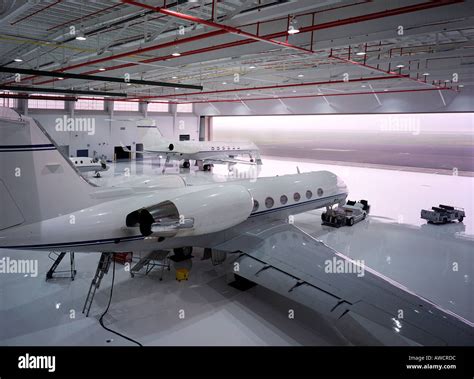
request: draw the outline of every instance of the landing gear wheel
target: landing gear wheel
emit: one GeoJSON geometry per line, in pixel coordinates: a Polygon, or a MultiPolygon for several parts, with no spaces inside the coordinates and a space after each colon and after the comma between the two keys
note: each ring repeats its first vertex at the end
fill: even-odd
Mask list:
{"type": "Polygon", "coordinates": [[[463,222],[464,217],[462,216],[458,218],[459,223],[460,222],[463,222]]]}
{"type": "Polygon", "coordinates": [[[251,157],[250,162],[253,163],[254,161],[253,157],[252,159],[251,157]]]}
{"type": "Polygon", "coordinates": [[[354,220],[352,217],[347,220],[347,225],[349,226],[353,226],[354,224],[354,220]]]}
{"type": "Polygon", "coordinates": [[[189,161],[185,161],[183,164],[183,168],[188,169],[190,168],[190,163],[189,161]]]}
{"type": "Polygon", "coordinates": [[[203,171],[211,171],[211,167],[213,167],[209,164],[207,164],[203,166],[203,171]]]}

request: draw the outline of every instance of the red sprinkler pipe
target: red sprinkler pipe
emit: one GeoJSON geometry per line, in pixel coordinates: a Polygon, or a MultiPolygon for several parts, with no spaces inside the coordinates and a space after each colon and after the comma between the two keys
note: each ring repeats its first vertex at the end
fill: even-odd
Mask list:
{"type": "MultiPolygon", "coordinates": [[[[395,78],[402,78],[410,80],[418,83],[425,84],[426,84],[425,81],[418,79],[413,78],[406,74],[402,74],[389,70],[390,71],[385,71],[376,67],[375,67],[362,63],[340,57],[335,56],[331,54],[330,54],[329,58],[335,59],[353,65],[355,65],[369,69],[385,73],[390,75],[390,77],[395,78]]],[[[438,85],[436,88],[440,88],[438,85]]]]}
{"type": "Polygon", "coordinates": [[[167,98],[171,97],[175,98],[193,95],[219,94],[223,93],[246,92],[252,91],[277,89],[299,87],[303,87],[336,84],[371,81],[384,80],[396,79],[395,77],[389,76],[385,76],[381,77],[372,77],[353,79],[348,81],[340,80],[317,82],[299,83],[278,85],[266,86],[255,87],[249,88],[239,88],[224,90],[220,90],[200,92],[184,93],[180,94],[166,95],[160,95],[158,96],[150,95],[138,97],[132,97],[138,99],[152,99],[167,98]]]}
{"type": "Polygon", "coordinates": [[[120,0],[124,3],[137,6],[173,17],[192,22],[204,25],[222,30],[228,33],[258,41],[268,43],[282,47],[290,48],[309,53],[313,51],[303,48],[284,42],[268,38],[261,37],[256,35],[231,26],[221,24],[190,15],[185,14],[160,7],[155,7],[132,0],[120,0]]]}

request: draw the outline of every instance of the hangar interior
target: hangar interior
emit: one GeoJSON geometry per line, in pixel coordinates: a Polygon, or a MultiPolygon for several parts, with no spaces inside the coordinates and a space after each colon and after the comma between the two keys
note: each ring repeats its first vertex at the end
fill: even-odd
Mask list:
{"type": "MultiPolygon", "coordinates": [[[[326,170],[344,179],[351,200],[368,199],[371,206],[370,216],[353,226],[336,228],[321,223],[322,208],[295,214],[293,224],[312,237],[353,260],[364,261],[366,266],[440,307],[459,316],[467,325],[474,326],[474,221],[474,133],[474,2],[453,0],[434,1],[306,0],[177,0],[141,1],[5,0],[0,6],[0,116],[8,118],[14,114],[33,118],[64,157],[95,158],[108,166],[106,171],[80,173],[97,188],[151,182],[166,176],[182,175],[190,186],[247,180],[326,170]],[[223,141],[220,148],[226,150],[247,140],[257,144],[262,163],[235,161],[227,164],[209,163],[210,173],[192,161],[189,169],[163,152],[149,156],[143,152],[164,140],[178,148],[180,142],[223,141]],[[420,211],[441,204],[463,208],[466,219],[440,225],[430,224],[420,217],[420,211]]],[[[6,249],[0,247],[0,345],[131,345],[135,344],[102,328],[98,320],[106,308],[105,325],[146,345],[415,345],[416,341],[389,333],[374,321],[359,316],[335,321],[260,284],[244,290],[229,286],[231,259],[209,258],[205,249],[195,246],[189,278],[178,282],[173,263],[133,276],[117,258],[95,294],[88,317],[81,312],[102,252],[74,253],[74,280],[69,276],[72,265],[67,254],[57,268],[67,274],[44,280],[58,252],[73,253],[73,247],[50,250],[6,249]],[[7,273],[6,261],[34,259],[38,264],[36,274],[7,273]],[[115,278],[114,295],[109,308],[112,269],[115,278]]],[[[135,264],[143,252],[124,249],[121,254],[133,252],[135,264]]],[[[6,162],[5,145],[0,147],[1,160],[6,162]]],[[[0,242],[10,227],[1,227],[0,242]]],[[[0,162],[1,180],[8,173],[0,162]]],[[[73,204],[76,198],[65,193],[64,197],[73,204]]]]}

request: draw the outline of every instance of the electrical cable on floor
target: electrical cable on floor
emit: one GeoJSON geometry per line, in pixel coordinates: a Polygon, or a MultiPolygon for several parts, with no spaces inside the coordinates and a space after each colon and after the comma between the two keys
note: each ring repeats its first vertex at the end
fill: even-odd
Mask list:
{"type": "Polygon", "coordinates": [[[119,336],[125,339],[138,345],[139,346],[144,346],[137,341],[111,329],[105,326],[103,322],[103,318],[108,312],[112,300],[113,292],[115,277],[115,260],[112,256],[113,264],[112,281],[111,285],[109,298],[107,306],[105,310],[101,316],[99,320],[100,325],[106,330],[119,336]]]}

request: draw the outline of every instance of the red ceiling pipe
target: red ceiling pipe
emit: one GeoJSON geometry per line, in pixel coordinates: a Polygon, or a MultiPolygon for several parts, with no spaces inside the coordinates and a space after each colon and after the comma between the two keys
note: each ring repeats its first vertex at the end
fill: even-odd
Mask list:
{"type": "Polygon", "coordinates": [[[262,90],[280,89],[285,88],[302,87],[323,85],[334,84],[345,84],[354,82],[358,82],[396,79],[395,77],[389,76],[382,77],[373,77],[353,79],[349,81],[340,80],[319,82],[299,83],[278,85],[266,86],[247,88],[240,88],[224,90],[219,90],[203,92],[184,93],[180,94],[166,95],[161,95],[157,96],[151,95],[136,97],[132,98],[145,99],[152,99],[165,98],[174,97],[172,98],[194,95],[218,94],[223,93],[227,93],[262,90]]]}
{"type": "MultiPolygon", "coordinates": [[[[344,25],[400,14],[452,4],[462,2],[462,0],[444,0],[436,2],[428,2],[406,7],[398,8],[381,12],[377,12],[366,15],[353,17],[311,26],[310,27],[300,28],[300,33],[303,33],[344,25]]],[[[169,44],[175,44],[189,42],[188,38],[183,40],[152,46],[102,58],[62,68],[54,71],[59,72],[103,62],[123,57],[170,46],[169,44]]],[[[250,39],[240,41],[219,45],[211,49],[199,49],[194,51],[193,54],[198,54],[204,52],[232,47],[256,42],[250,39]]],[[[212,33],[225,34],[222,30],[204,34],[198,36],[190,37],[199,39],[212,37],[212,33]]],[[[285,36],[287,31],[279,32],[264,36],[264,38],[276,38],[285,36]]],[[[170,56],[165,58],[161,57],[148,60],[148,62],[171,59],[174,58],[170,56]]],[[[107,69],[110,71],[114,69],[123,68],[121,65],[107,69]]],[[[28,77],[21,80],[28,80],[34,77],[28,77]]],[[[131,66],[139,64],[139,63],[129,64],[131,66]]],[[[86,74],[98,73],[92,71],[86,74]]],[[[192,55],[182,53],[181,56],[186,55],[192,55]]],[[[14,82],[7,82],[6,84],[10,84],[14,82]]],[[[48,80],[46,83],[52,82],[48,80]]]]}
{"type": "Polygon", "coordinates": [[[78,64],[69,66],[55,71],[61,72],[72,69],[82,67],[88,65],[102,63],[108,61],[112,59],[117,59],[128,56],[133,55],[139,54],[158,49],[175,46],[175,45],[184,43],[188,43],[203,39],[218,36],[226,33],[220,30],[185,38],[180,40],[176,40],[161,44],[138,49],[131,52],[126,52],[114,55],[115,56],[101,58],[88,62],[78,64]]]}
{"type": "MultiPolygon", "coordinates": [[[[81,63],[55,70],[53,72],[62,72],[76,68],[102,63],[111,60],[129,56],[132,55],[139,54],[153,50],[162,48],[171,47],[177,44],[187,43],[224,34],[227,33],[219,30],[191,37],[186,38],[176,41],[172,41],[158,45],[151,46],[135,50],[131,52],[126,52],[81,63]]],[[[119,65],[107,68],[106,71],[118,69],[137,65],[139,63],[132,63],[119,65]]],[[[31,80],[38,76],[30,76],[22,79],[21,81],[31,80]]],[[[37,83],[35,84],[44,84],[53,82],[57,80],[50,80],[37,83]]],[[[100,69],[86,72],[89,74],[101,72],[100,69]]],[[[2,84],[9,84],[14,83],[14,81],[10,81],[2,84]]]]}
{"type": "Polygon", "coordinates": [[[231,99],[227,100],[223,99],[209,100],[188,101],[187,103],[191,103],[195,104],[202,103],[209,103],[232,102],[241,102],[270,100],[287,99],[300,99],[305,98],[328,97],[341,96],[364,95],[382,94],[397,93],[420,92],[428,91],[432,91],[447,90],[450,88],[425,88],[421,89],[394,90],[383,91],[363,92],[338,93],[322,94],[322,93],[311,95],[287,96],[269,97],[255,98],[251,98],[231,99]]]}
{"type": "Polygon", "coordinates": [[[379,71],[388,74],[392,77],[397,78],[401,78],[408,79],[415,82],[425,84],[425,82],[424,81],[419,79],[413,78],[406,74],[397,73],[393,71],[385,71],[380,69],[376,67],[370,66],[369,65],[357,62],[343,58],[332,55],[328,57],[334,59],[350,64],[355,65],[366,68],[372,70],[379,71]]]}
{"type": "MultiPolygon", "coordinates": [[[[298,15],[299,17],[309,15],[314,15],[319,13],[323,13],[343,8],[351,7],[371,2],[372,0],[366,0],[356,3],[348,4],[331,8],[326,9],[319,11],[302,13],[298,15]]],[[[263,24],[276,21],[285,19],[285,17],[276,18],[260,22],[263,24]]],[[[103,33],[107,33],[118,29],[118,27],[113,27],[101,32],[103,33]]],[[[164,15],[160,15],[160,16],[149,18],[149,21],[160,19],[165,17],[164,15]]],[[[255,23],[251,23],[249,24],[239,25],[240,28],[255,25],[255,23]]],[[[130,27],[141,23],[144,21],[139,21],[129,25],[130,27]]],[[[194,7],[189,9],[194,9],[198,7],[194,7]]],[[[166,3],[162,6],[166,7],[166,3]]],[[[256,35],[259,35],[258,31],[256,35]]]]}
{"type": "MultiPolygon", "coordinates": [[[[298,14],[298,17],[301,17],[309,15],[315,16],[316,14],[328,12],[334,10],[350,7],[367,3],[374,1],[372,0],[363,0],[363,1],[355,3],[348,4],[325,9],[318,11],[309,12],[303,13],[298,14]]],[[[263,21],[261,21],[261,24],[277,21],[285,20],[286,18],[285,16],[277,18],[263,21]]],[[[254,24],[251,23],[249,24],[240,25],[240,27],[246,27],[254,24]]]]}
{"type": "Polygon", "coordinates": [[[279,41],[269,38],[261,37],[256,35],[231,26],[221,24],[193,16],[174,11],[160,7],[155,7],[132,0],[120,0],[124,3],[141,7],[147,9],[155,11],[159,13],[184,20],[200,24],[219,29],[231,34],[249,38],[253,40],[268,43],[279,46],[290,48],[309,53],[313,52],[310,50],[293,45],[286,42],[279,41]]]}
{"type": "Polygon", "coordinates": [[[300,28],[300,33],[309,32],[315,30],[330,28],[332,27],[345,25],[387,17],[424,10],[442,6],[450,5],[463,2],[463,0],[440,0],[436,1],[430,1],[414,5],[397,8],[353,17],[329,22],[312,26],[300,28]]]}

